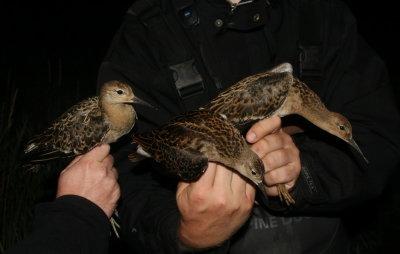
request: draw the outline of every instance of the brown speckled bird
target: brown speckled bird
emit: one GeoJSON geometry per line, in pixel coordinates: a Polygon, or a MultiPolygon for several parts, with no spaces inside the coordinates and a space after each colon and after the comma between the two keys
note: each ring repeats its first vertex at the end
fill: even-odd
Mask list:
{"type": "Polygon", "coordinates": [[[87,152],[95,146],[101,143],[112,143],[122,136],[126,134],[131,130],[135,123],[137,116],[132,104],[136,103],[147,104],[134,95],[130,86],[118,81],[108,81],[101,88],[99,96],[92,97],[82,101],[73,106],[60,116],[51,126],[28,142],[25,151],[27,166],[36,165],[49,160],[78,155],[87,152]]]}
{"type": "Polygon", "coordinates": [[[133,134],[133,140],[138,146],[137,151],[129,156],[131,160],[136,162],[146,157],[151,157],[157,162],[163,165],[171,172],[179,176],[182,180],[189,181],[196,180],[204,171],[207,167],[209,161],[220,163],[235,170],[258,186],[265,196],[263,184],[264,167],[260,158],[250,149],[245,140],[238,130],[228,121],[221,115],[206,111],[193,111],[177,117],[166,124],[152,131],[140,134],[133,134]]]}
{"type": "MultiPolygon", "coordinates": [[[[273,116],[278,116],[282,117],[293,114],[298,114],[323,130],[345,141],[357,150],[363,157],[367,161],[352,136],[352,127],[347,118],[340,114],[328,110],[318,96],[305,84],[293,76],[292,66],[288,63],[283,63],[265,72],[247,77],[237,83],[218,96],[212,101],[200,109],[210,111],[224,115],[230,121],[241,131],[245,131],[245,126],[252,122],[264,119],[273,116]]],[[[295,203],[283,184],[277,185],[280,196],[288,205],[295,203]]]]}

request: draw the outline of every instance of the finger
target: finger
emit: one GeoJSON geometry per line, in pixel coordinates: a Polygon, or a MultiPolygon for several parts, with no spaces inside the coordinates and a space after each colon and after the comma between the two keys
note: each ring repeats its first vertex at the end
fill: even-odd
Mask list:
{"type": "Polygon", "coordinates": [[[297,161],[298,159],[296,154],[294,150],[290,149],[281,149],[273,151],[272,151],[262,158],[265,167],[265,171],[268,172],[271,170],[279,168],[289,164],[297,161]]]}
{"type": "Polygon", "coordinates": [[[111,169],[112,168],[114,163],[114,159],[113,156],[109,155],[105,157],[102,162],[105,166],[107,169],[111,169]]]}
{"type": "Polygon", "coordinates": [[[109,155],[110,150],[110,146],[107,144],[100,144],[92,149],[92,150],[88,152],[84,155],[85,159],[91,160],[102,161],[109,155]]]}
{"type": "Polygon", "coordinates": [[[115,179],[118,179],[118,172],[116,168],[114,167],[112,167],[111,170],[110,170],[113,175],[115,179]]]}
{"type": "Polygon", "coordinates": [[[78,162],[82,157],[82,155],[80,155],[76,157],[70,162],[69,166],[71,166],[78,162]]]}
{"type": "Polygon", "coordinates": [[[284,147],[285,141],[279,134],[271,134],[267,136],[266,136],[251,146],[251,149],[261,158],[265,156],[267,154],[271,152],[276,150],[281,149],[284,147]]]}
{"type": "Polygon", "coordinates": [[[229,169],[222,165],[218,164],[217,164],[216,168],[215,179],[214,177],[213,187],[222,188],[227,188],[227,187],[231,188],[231,184],[233,175],[233,171],[230,169],[229,169]]]}
{"type": "Polygon", "coordinates": [[[245,191],[247,199],[248,199],[252,202],[254,202],[256,194],[257,187],[254,186],[254,185],[247,182],[246,181],[245,190],[245,191]]]}
{"type": "Polygon", "coordinates": [[[201,186],[205,188],[212,188],[216,174],[217,170],[217,164],[212,162],[209,162],[206,170],[196,182],[192,182],[194,187],[201,186]]]}
{"type": "Polygon", "coordinates": [[[233,172],[232,175],[231,188],[233,200],[232,198],[231,201],[233,206],[237,205],[239,207],[248,207],[253,205],[255,197],[256,190],[252,184],[240,174],[236,172],[233,172]]]}
{"type": "Polygon", "coordinates": [[[204,193],[208,191],[212,188],[216,172],[217,164],[212,162],[209,162],[207,168],[197,181],[193,182],[186,182],[182,181],[178,183],[177,193],[177,197],[181,196],[183,192],[188,200],[191,195],[192,191],[199,193],[204,193]]]}
{"type": "MultiPolygon", "coordinates": [[[[282,193],[278,188],[278,184],[271,186],[265,186],[265,191],[268,196],[279,196],[281,192],[282,195],[282,193]]],[[[292,183],[285,183],[283,184],[286,190],[289,191],[293,188],[294,184],[294,182],[292,183]]]]}
{"type": "Polygon", "coordinates": [[[268,196],[278,196],[279,194],[278,195],[278,190],[276,185],[268,186],[270,185],[265,185],[265,192],[266,192],[268,196]]]}
{"type": "Polygon", "coordinates": [[[236,193],[245,194],[246,194],[246,185],[248,184],[246,180],[238,173],[237,172],[233,172],[232,174],[231,183],[231,188],[232,192],[236,193]]]}
{"type": "Polygon", "coordinates": [[[181,196],[181,195],[184,191],[185,190],[190,187],[190,185],[193,183],[185,182],[182,181],[178,183],[177,188],[177,192],[176,196],[178,197],[181,196]]]}
{"type": "Polygon", "coordinates": [[[75,157],[73,161],[71,161],[67,167],[60,172],[60,174],[62,174],[66,171],[72,167],[78,162],[81,160],[82,156],[82,155],[75,157]]]}
{"type": "Polygon", "coordinates": [[[293,166],[288,164],[284,166],[266,173],[264,177],[264,181],[266,186],[270,187],[279,183],[285,184],[289,184],[288,186],[292,186],[288,183],[294,183],[295,180],[297,176],[297,174],[293,166]]]}
{"type": "Polygon", "coordinates": [[[281,127],[281,121],[280,117],[276,116],[273,116],[273,117],[262,120],[253,125],[249,130],[246,135],[246,140],[251,143],[255,143],[256,142],[265,136],[273,132],[281,127]]]}

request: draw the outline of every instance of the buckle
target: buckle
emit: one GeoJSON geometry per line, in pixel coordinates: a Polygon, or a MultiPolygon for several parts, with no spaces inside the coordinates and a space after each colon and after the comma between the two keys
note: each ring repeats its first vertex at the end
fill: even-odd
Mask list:
{"type": "Polygon", "coordinates": [[[170,70],[172,71],[172,75],[175,82],[175,85],[180,97],[184,99],[203,92],[204,88],[203,80],[198,72],[194,63],[194,58],[189,60],[175,65],[169,66],[170,70]]]}

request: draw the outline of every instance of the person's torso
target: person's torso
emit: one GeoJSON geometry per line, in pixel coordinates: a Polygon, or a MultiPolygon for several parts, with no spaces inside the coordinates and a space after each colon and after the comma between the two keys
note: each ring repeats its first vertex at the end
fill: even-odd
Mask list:
{"type": "MultiPolygon", "coordinates": [[[[172,23],[186,22],[169,10],[162,19],[151,17],[151,24],[143,34],[143,38],[150,39],[156,47],[146,51],[142,62],[144,67],[142,75],[153,78],[147,80],[146,85],[140,84],[145,94],[158,103],[162,117],[158,118],[159,124],[177,114],[200,107],[219,93],[243,78],[250,75],[264,71],[282,62],[290,62],[298,74],[298,19],[296,7],[291,0],[283,1],[275,6],[271,6],[265,1],[258,0],[251,4],[239,6],[231,15],[229,3],[222,1],[195,1],[189,12],[182,15],[198,15],[196,22],[190,22],[178,29],[172,23]],[[171,38],[159,37],[152,29],[166,30],[157,26],[159,22],[170,22],[171,30],[162,34],[171,38]],[[183,97],[183,88],[190,88],[192,84],[203,83],[183,97]],[[180,47],[191,45],[196,52],[195,54],[186,48],[184,53],[179,52],[180,47]],[[189,81],[184,80],[188,64],[192,68],[189,81]],[[177,80],[183,81],[177,86],[177,80]],[[171,52],[178,52],[175,56],[171,52]]],[[[328,248],[345,247],[344,233],[339,218],[315,217],[283,217],[275,216],[256,208],[248,223],[232,238],[230,253],[283,253],[287,254],[308,253],[329,253],[328,248]]],[[[316,88],[321,91],[321,86],[316,88]]]]}

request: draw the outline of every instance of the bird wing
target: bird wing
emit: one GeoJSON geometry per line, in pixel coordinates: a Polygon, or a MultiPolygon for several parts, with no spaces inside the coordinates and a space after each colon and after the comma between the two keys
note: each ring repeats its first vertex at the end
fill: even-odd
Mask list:
{"type": "Polygon", "coordinates": [[[178,175],[184,180],[190,181],[198,178],[206,168],[209,161],[216,161],[224,164],[231,158],[237,155],[245,143],[239,131],[229,122],[219,115],[203,110],[188,113],[177,117],[167,124],[151,132],[142,134],[137,134],[132,137],[134,141],[157,162],[164,165],[169,171],[178,175]]]}
{"type": "Polygon", "coordinates": [[[96,145],[101,142],[105,134],[110,128],[109,124],[105,121],[98,104],[98,97],[92,97],[73,106],[65,112],[48,128],[28,142],[25,152],[27,159],[31,162],[40,162],[62,157],[67,157],[87,152],[96,145]]]}
{"type": "MultiPolygon", "coordinates": [[[[143,150],[147,152],[156,162],[165,166],[169,172],[179,176],[183,181],[192,181],[198,178],[204,171],[207,167],[208,161],[207,157],[200,152],[184,144],[185,137],[180,135],[180,127],[168,125],[168,127],[162,129],[158,129],[148,133],[139,134],[133,135],[133,141],[141,146],[143,150]]],[[[132,158],[137,158],[134,154],[129,157],[132,158]]]]}
{"type": "Polygon", "coordinates": [[[293,81],[293,75],[289,72],[280,72],[276,73],[263,73],[251,76],[248,77],[240,81],[219,95],[202,109],[225,115],[229,121],[230,121],[243,132],[244,127],[250,123],[269,117],[282,105],[287,95],[289,89],[293,81]]]}

